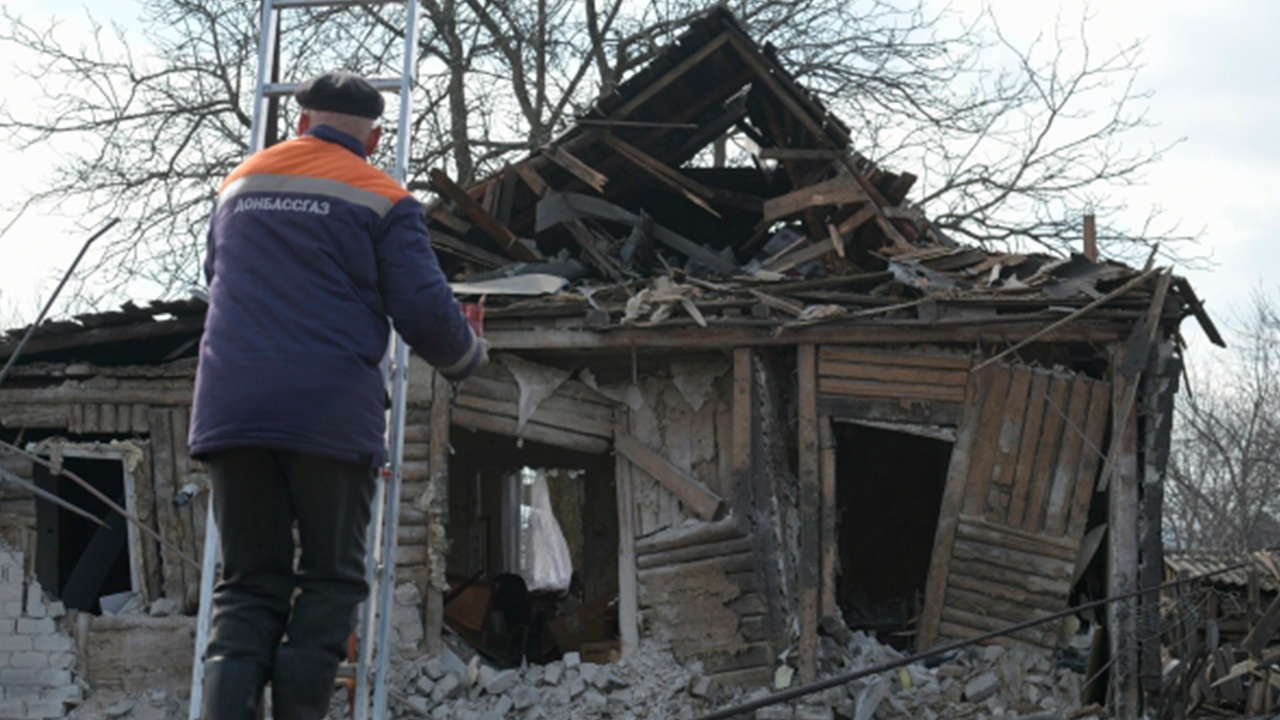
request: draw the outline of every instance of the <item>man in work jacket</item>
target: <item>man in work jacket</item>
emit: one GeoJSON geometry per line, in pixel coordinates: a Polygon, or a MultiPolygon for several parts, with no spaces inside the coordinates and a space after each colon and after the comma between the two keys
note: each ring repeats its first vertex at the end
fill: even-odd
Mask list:
{"type": "Polygon", "coordinates": [[[205,266],[210,301],[199,357],[189,444],[192,454],[208,464],[224,572],[214,591],[211,633],[205,652],[204,717],[208,720],[249,720],[258,710],[266,681],[272,682],[273,716],[279,720],[324,717],[360,602],[368,595],[363,558],[376,472],[385,462],[385,387],[380,365],[389,344],[389,319],[414,350],[451,380],[466,378],[485,357],[485,345],[471,331],[429,245],[422,206],[406,189],[366,161],[381,135],[374,123],[384,108],[382,97],[367,81],[347,73],[329,73],[304,83],[295,95],[302,109],[298,137],[254,154],[234,170],[221,186],[209,233],[205,266]],[[301,551],[295,571],[292,527],[296,521],[301,551]]]}

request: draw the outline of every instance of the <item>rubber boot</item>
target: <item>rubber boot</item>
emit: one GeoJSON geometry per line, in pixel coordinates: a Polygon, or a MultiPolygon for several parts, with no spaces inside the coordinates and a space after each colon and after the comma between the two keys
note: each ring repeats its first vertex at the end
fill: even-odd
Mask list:
{"type": "Polygon", "coordinates": [[[272,715],[275,720],[322,720],[328,713],[330,701],[335,691],[335,682],[339,658],[330,652],[314,648],[283,645],[277,649],[272,670],[272,715]]]}
{"type": "Polygon", "coordinates": [[[259,720],[262,716],[263,689],[267,679],[267,668],[256,662],[231,658],[220,657],[205,660],[201,716],[203,720],[259,720]]]}

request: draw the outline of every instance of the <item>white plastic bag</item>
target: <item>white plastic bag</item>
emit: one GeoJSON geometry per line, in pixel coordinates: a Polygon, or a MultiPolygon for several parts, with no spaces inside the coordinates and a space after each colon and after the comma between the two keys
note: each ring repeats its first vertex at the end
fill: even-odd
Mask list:
{"type": "Polygon", "coordinates": [[[538,471],[532,484],[526,559],[525,578],[530,590],[543,591],[564,591],[569,587],[572,571],[571,555],[564,535],[552,509],[549,493],[549,488],[544,472],[538,471]]]}

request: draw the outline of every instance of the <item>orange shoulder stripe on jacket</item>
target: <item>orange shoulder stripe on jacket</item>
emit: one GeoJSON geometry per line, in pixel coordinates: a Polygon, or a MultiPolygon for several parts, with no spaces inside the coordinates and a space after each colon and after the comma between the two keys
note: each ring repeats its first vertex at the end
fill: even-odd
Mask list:
{"type": "Polygon", "coordinates": [[[237,180],[245,176],[266,174],[295,176],[336,181],[379,195],[394,203],[411,194],[388,175],[342,146],[309,136],[305,136],[276,145],[249,158],[228,175],[220,188],[220,193],[237,180]]]}

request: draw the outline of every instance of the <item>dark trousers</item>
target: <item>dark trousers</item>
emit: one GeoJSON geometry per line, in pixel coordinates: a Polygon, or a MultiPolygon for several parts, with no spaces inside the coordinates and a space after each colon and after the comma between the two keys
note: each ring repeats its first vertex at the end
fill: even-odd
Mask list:
{"type": "Polygon", "coordinates": [[[368,594],[364,557],[375,484],[373,468],[368,463],[346,462],[299,453],[254,448],[215,452],[207,458],[223,562],[222,578],[213,591],[213,615],[206,658],[224,657],[254,662],[269,669],[280,641],[297,648],[313,648],[345,658],[347,640],[356,623],[358,607],[368,594]],[[292,526],[296,521],[301,549],[296,568],[292,526]]]}

